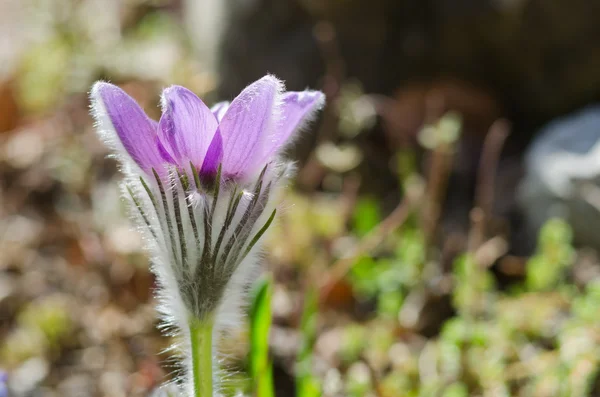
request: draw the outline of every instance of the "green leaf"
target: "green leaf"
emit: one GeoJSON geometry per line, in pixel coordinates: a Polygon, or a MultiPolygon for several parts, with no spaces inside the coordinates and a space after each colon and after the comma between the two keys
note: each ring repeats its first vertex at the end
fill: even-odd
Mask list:
{"type": "Polygon", "coordinates": [[[377,311],[380,316],[384,318],[389,318],[393,319],[397,317],[403,303],[403,296],[401,291],[397,290],[392,290],[388,291],[384,291],[378,296],[377,307],[377,311]]]}
{"type": "Polygon", "coordinates": [[[380,208],[378,202],[372,198],[361,198],[357,204],[353,216],[353,228],[357,235],[361,237],[365,235],[377,226],[381,221],[382,217],[380,208]]]}
{"type": "Polygon", "coordinates": [[[354,291],[359,295],[367,298],[371,298],[375,296],[379,290],[380,285],[379,284],[381,274],[389,269],[389,264],[377,262],[372,257],[366,256],[360,256],[350,270],[349,279],[354,291]]]}
{"type": "Polygon", "coordinates": [[[270,279],[264,279],[256,286],[254,297],[250,311],[250,370],[254,385],[254,389],[257,397],[274,397],[272,364],[269,358],[269,346],[268,341],[271,322],[271,301],[272,291],[270,279]]]}

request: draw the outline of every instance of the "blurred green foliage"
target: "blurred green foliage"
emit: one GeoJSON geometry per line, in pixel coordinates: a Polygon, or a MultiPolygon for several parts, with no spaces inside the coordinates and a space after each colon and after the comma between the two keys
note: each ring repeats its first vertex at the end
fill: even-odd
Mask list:
{"type": "MultiPolygon", "coordinates": [[[[473,253],[465,252],[454,259],[447,298],[451,303],[454,313],[439,324],[439,333],[424,338],[412,317],[421,317],[427,314],[419,301],[431,288],[432,279],[444,273],[438,260],[428,260],[424,234],[418,223],[410,220],[388,236],[375,252],[358,256],[347,277],[355,298],[373,307],[367,319],[349,322],[341,327],[336,355],[341,371],[341,394],[349,396],[433,396],[452,397],[473,396],[587,396],[596,394],[600,352],[597,341],[600,319],[597,313],[600,306],[600,280],[593,280],[580,290],[568,276],[576,258],[569,225],[558,219],[551,219],[540,231],[536,253],[527,261],[524,280],[503,289],[497,283],[492,268],[480,265],[473,253]]],[[[317,322],[322,313],[317,305],[316,295],[312,293],[307,296],[300,328],[301,338],[296,367],[297,396],[330,395],[315,375],[317,322]]],[[[383,220],[377,201],[367,197],[359,200],[351,218],[352,232],[358,239],[367,236],[383,220]]],[[[313,224],[306,231],[321,235],[320,226],[313,224]]]]}
{"type": "MultiPolygon", "coordinates": [[[[491,268],[480,265],[472,253],[463,253],[454,260],[449,297],[455,314],[443,321],[438,334],[430,338],[420,337],[418,329],[404,328],[403,313],[418,310],[411,295],[427,289],[433,275],[442,273],[436,260],[432,265],[427,261],[424,235],[417,223],[408,222],[390,236],[375,254],[359,256],[347,276],[357,299],[375,304],[372,314],[366,321],[347,323],[342,329],[337,356],[341,364],[344,396],[430,396],[457,397],[477,395],[493,396],[587,396],[596,394],[600,352],[596,340],[600,326],[598,308],[600,304],[600,280],[593,280],[580,290],[568,276],[576,259],[570,228],[563,220],[551,219],[540,232],[536,254],[528,260],[524,281],[507,289],[499,289],[491,268]],[[410,341],[416,337],[420,342],[410,341]]],[[[314,359],[311,349],[315,338],[313,320],[319,313],[309,297],[301,329],[303,341],[300,351],[298,373],[299,395],[320,395],[317,388],[306,394],[306,374],[311,372],[307,360],[314,359]]],[[[353,233],[362,238],[373,230],[382,219],[376,201],[366,198],[359,201],[352,218],[353,233]]],[[[309,383],[315,382],[311,373],[309,383]]]]}
{"type": "MultiPolygon", "coordinates": [[[[576,286],[568,275],[576,259],[570,228],[563,220],[551,219],[540,232],[536,253],[528,260],[524,279],[509,288],[500,288],[491,268],[479,264],[474,253],[466,252],[456,257],[450,274],[451,287],[446,296],[455,312],[439,324],[439,332],[432,337],[421,336],[418,326],[405,319],[426,314],[416,298],[428,291],[434,276],[443,274],[438,260],[428,261],[424,235],[417,222],[408,221],[389,236],[376,252],[362,255],[355,261],[347,277],[356,299],[371,305],[373,309],[366,320],[348,322],[340,328],[339,344],[336,353],[342,378],[340,393],[349,396],[430,396],[457,397],[477,395],[488,396],[587,396],[596,394],[600,352],[596,338],[599,330],[600,280],[593,280],[582,289],[576,286]]],[[[301,338],[296,367],[297,396],[330,395],[315,373],[317,322],[323,312],[317,306],[316,293],[307,296],[300,328],[301,338]]],[[[370,198],[361,198],[351,218],[352,231],[359,239],[372,232],[383,219],[376,201],[370,198]]],[[[312,225],[313,233],[319,233],[319,225],[312,225]]]]}
{"type": "MultiPolygon", "coordinates": [[[[473,254],[467,253],[458,256],[454,263],[451,297],[456,314],[443,323],[439,335],[425,341],[421,348],[415,349],[400,338],[389,349],[390,355],[397,350],[406,355],[389,370],[379,374],[378,396],[469,396],[473,395],[506,396],[588,396],[597,394],[598,342],[593,340],[600,324],[598,313],[599,280],[592,281],[581,291],[567,277],[575,259],[570,228],[564,221],[552,219],[541,229],[536,253],[527,263],[525,280],[522,285],[507,291],[499,290],[491,270],[478,264],[473,254]]],[[[351,324],[347,326],[340,356],[344,362],[352,362],[368,356],[375,347],[366,341],[375,340],[375,326],[381,327],[385,318],[401,317],[409,302],[406,295],[428,284],[424,268],[425,252],[423,239],[418,229],[405,225],[395,236],[396,248],[377,258],[364,256],[358,259],[348,278],[359,297],[376,298],[378,303],[376,314],[366,325],[351,324]]],[[[372,383],[347,384],[347,395],[373,395],[372,383]]],[[[398,323],[388,323],[390,329],[397,329],[398,323]]],[[[378,366],[366,359],[375,371],[378,366]]]]}
{"type": "MultiPolygon", "coordinates": [[[[392,239],[399,242],[390,256],[378,258],[367,256],[360,257],[353,266],[349,275],[349,279],[359,299],[368,300],[375,300],[378,314],[385,318],[395,318],[399,311],[407,294],[419,283],[425,259],[425,243],[423,233],[415,227],[408,226],[397,232],[392,239]]],[[[356,212],[356,216],[366,216],[368,220],[360,222],[355,221],[355,225],[365,225],[374,220],[373,213],[380,214],[378,209],[373,211],[372,207],[366,210],[359,205],[356,212]]],[[[356,231],[357,235],[365,234],[361,228],[356,231]]],[[[376,206],[372,201],[370,206],[376,206]]],[[[372,225],[369,230],[376,225],[372,225]]]]}
{"type": "Polygon", "coordinates": [[[571,245],[572,239],[572,233],[569,226],[565,221],[558,219],[550,219],[541,230],[539,236],[537,253],[528,261],[526,282],[528,290],[537,291],[547,291],[558,287],[564,279],[566,272],[574,258],[574,250],[571,245]]]}
{"type": "Polygon", "coordinates": [[[353,218],[353,228],[355,233],[361,237],[365,236],[370,231],[381,222],[381,212],[377,200],[373,198],[361,198],[358,202],[354,211],[353,218]]]}
{"type": "Polygon", "coordinates": [[[42,111],[54,105],[56,100],[64,92],[67,76],[65,72],[71,55],[71,49],[67,41],[63,37],[57,36],[29,49],[23,58],[19,73],[18,84],[18,91],[20,99],[27,111],[34,112],[42,111]]]}
{"type": "Polygon", "coordinates": [[[72,320],[69,313],[69,306],[64,297],[56,296],[48,296],[28,304],[18,313],[17,326],[5,339],[0,349],[0,362],[10,366],[36,356],[57,353],[61,343],[65,342],[67,337],[72,331],[72,320]]]}

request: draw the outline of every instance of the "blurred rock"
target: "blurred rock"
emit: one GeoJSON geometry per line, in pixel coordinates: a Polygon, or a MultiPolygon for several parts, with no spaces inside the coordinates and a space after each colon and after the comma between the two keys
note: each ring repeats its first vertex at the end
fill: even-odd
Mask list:
{"type": "Polygon", "coordinates": [[[519,200],[524,209],[530,231],[534,234],[549,217],[560,217],[566,219],[572,226],[576,242],[580,244],[600,248],[600,236],[596,226],[600,220],[600,105],[594,105],[564,118],[554,121],[542,129],[526,154],[526,176],[519,187],[519,200]]]}

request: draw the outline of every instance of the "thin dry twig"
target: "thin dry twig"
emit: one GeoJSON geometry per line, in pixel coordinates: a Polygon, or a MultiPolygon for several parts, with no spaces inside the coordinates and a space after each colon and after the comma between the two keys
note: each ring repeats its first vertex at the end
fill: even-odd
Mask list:
{"type": "Polygon", "coordinates": [[[475,206],[472,211],[471,216],[472,226],[469,241],[469,251],[473,252],[479,248],[483,243],[485,239],[486,229],[488,223],[492,216],[495,190],[495,182],[500,156],[506,140],[509,134],[510,128],[508,121],[501,119],[493,123],[484,141],[478,173],[477,183],[475,197],[475,206]]]}
{"type": "MultiPolygon", "coordinates": [[[[453,151],[449,144],[441,144],[430,153],[429,162],[429,171],[427,177],[427,183],[425,200],[425,204],[422,208],[421,215],[421,220],[423,224],[425,246],[428,252],[437,231],[441,214],[443,201],[446,195],[453,158],[453,151]]],[[[426,98],[426,106],[425,123],[432,123],[443,116],[445,108],[445,100],[444,96],[432,91],[426,98]]]]}
{"type": "Polygon", "coordinates": [[[320,286],[322,299],[326,299],[335,285],[347,274],[358,257],[375,249],[388,235],[399,227],[405,222],[412,210],[414,199],[407,194],[394,210],[368,234],[360,241],[356,248],[350,255],[340,258],[330,267],[329,271],[320,286]]]}
{"type": "Polygon", "coordinates": [[[423,208],[422,218],[425,241],[425,245],[429,248],[435,237],[441,215],[443,201],[446,194],[453,157],[453,151],[446,145],[442,145],[435,149],[430,156],[430,167],[427,180],[426,204],[423,208]]]}

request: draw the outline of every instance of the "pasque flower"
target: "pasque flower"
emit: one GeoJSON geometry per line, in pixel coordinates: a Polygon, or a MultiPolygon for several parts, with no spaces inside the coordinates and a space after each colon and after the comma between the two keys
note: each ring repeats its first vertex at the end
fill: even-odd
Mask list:
{"type": "Polygon", "coordinates": [[[277,193],[290,172],[290,163],[282,159],[281,153],[304,125],[311,120],[324,103],[324,94],[315,91],[285,92],[282,82],[268,74],[247,87],[230,103],[222,102],[210,109],[192,92],[180,86],[169,87],[162,92],[162,116],[158,122],[150,119],[131,97],[115,85],[103,82],[96,83],[91,90],[92,112],[96,119],[98,132],[107,145],[113,149],[120,162],[125,177],[123,192],[131,203],[132,213],[145,237],[152,256],[152,267],[160,282],[161,313],[166,325],[184,334],[187,369],[187,394],[206,397],[217,392],[219,379],[213,357],[218,354],[215,334],[237,324],[248,285],[257,272],[260,241],[276,215],[277,193]]]}

